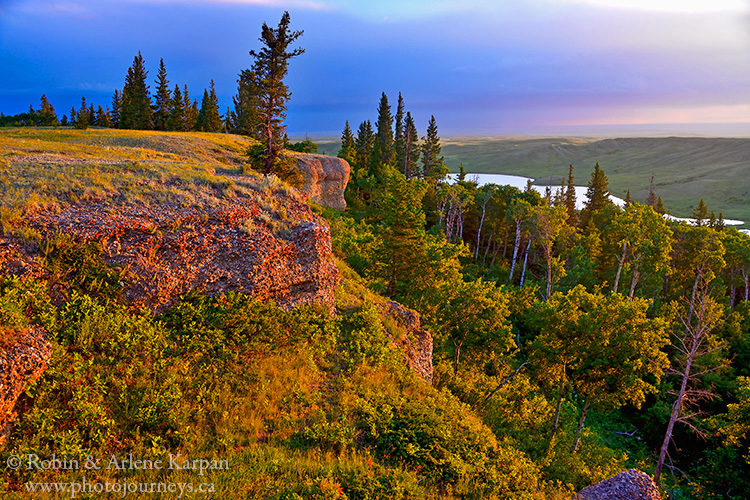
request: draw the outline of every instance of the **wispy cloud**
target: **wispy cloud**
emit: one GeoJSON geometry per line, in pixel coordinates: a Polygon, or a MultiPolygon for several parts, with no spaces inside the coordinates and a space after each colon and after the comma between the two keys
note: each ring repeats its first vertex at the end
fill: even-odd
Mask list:
{"type": "Polygon", "coordinates": [[[134,3],[161,4],[182,4],[205,5],[215,4],[218,5],[225,4],[246,5],[264,7],[289,8],[295,8],[309,10],[331,10],[335,7],[330,3],[317,0],[128,0],[134,3]]]}

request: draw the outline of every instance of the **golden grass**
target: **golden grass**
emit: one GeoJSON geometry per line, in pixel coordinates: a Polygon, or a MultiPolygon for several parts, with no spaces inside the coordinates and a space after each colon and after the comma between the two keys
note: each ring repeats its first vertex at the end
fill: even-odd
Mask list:
{"type": "Polygon", "coordinates": [[[261,186],[261,177],[253,174],[244,176],[245,152],[255,141],[245,137],[226,134],[166,132],[101,129],[78,130],[65,128],[12,128],[3,130],[0,136],[0,205],[5,213],[30,211],[47,206],[84,200],[99,200],[143,204],[172,201],[187,205],[209,201],[213,198],[240,196],[268,190],[268,186],[261,186]]]}

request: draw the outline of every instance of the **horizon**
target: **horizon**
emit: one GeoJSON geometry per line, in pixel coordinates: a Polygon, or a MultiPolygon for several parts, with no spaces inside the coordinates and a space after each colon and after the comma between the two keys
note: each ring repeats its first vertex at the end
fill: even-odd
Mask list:
{"type": "Polygon", "coordinates": [[[261,23],[275,24],[284,9],[291,12],[293,29],[306,30],[299,44],[308,52],[291,62],[288,81],[293,94],[287,120],[290,135],[335,135],[348,119],[354,129],[361,120],[374,119],[381,90],[386,92],[393,107],[400,89],[421,133],[431,115],[435,115],[442,136],[507,136],[675,134],[718,136],[750,136],[750,61],[745,57],[750,23],[750,5],[744,1],[718,0],[706,6],[702,2],[579,0],[535,0],[519,5],[509,2],[386,2],[370,7],[340,0],[320,1],[241,0],[223,1],[200,0],[50,1],[0,0],[0,63],[6,69],[0,77],[0,111],[8,115],[24,112],[45,93],[60,117],[79,104],[82,94],[96,105],[109,106],[113,90],[122,86],[126,71],[139,49],[146,60],[152,92],[160,56],[164,58],[171,86],[187,83],[196,99],[214,78],[223,114],[236,90],[236,75],[251,63],[248,51],[257,47],[261,23]],[[165,26],[161,20],[176,16],[175,21],[165,26]],[[702,37],[693,36],[699,27],[702,37]]]}

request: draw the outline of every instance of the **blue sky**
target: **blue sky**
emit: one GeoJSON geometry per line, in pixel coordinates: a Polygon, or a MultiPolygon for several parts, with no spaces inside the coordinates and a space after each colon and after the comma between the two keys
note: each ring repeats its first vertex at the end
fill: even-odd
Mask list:
{"type": "Polygon", "coordinates": [[[0,0],[0,109],[7,114],[23,111],[44,92],[61,115],[80,102],[81,94],[96,104],[108,104],[114,89],[122,86],[126,71],[138,49],[142,51],[153,84],[160,56],[164,58],[171,83],[187,84],[198,99],[213,77],[223,108],[230,104],[239,71],[251,65],[248,51],[256,47],[262,21],[275,25],[284,9],[290,11],[294,28],[306,30],[299,43],[308,50],[291,64],[288,82],[293,93],[288,119],[291,133],[337,133],[348,118],[354,127],[362,120],[374,117],[381,90],[393,99],[400,90],[422,131],[430,114],[435,114],[443,134],[510,134],[566,128],[628,125],[750,122],[750,0],[554,0],[497,1],[209,0],[0,0]]]}

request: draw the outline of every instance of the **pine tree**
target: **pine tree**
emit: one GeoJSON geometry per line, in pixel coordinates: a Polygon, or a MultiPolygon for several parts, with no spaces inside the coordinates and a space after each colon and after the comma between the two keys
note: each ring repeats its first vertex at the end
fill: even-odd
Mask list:
{"type": "Polygon", "coordinates": [[[128,70],[122,94],[122,101],[120,113],[120,128],[129,129],[143,129],[147,130],[153,128],[152,107],[149,91],[149,87],[146,83],[148,73],[145,68],[145,64],[140,51],[134,59],[132,66],[128,70]]]}
{"type": "Polygon", "coordinates": [[[379,177],[382,172],[382,168],[386,165],[391,165],[395,157],[393,131],[393,119],[390,106],[386,95],[383,91],[378,109],[378,118],[374,149],[371,159],[370,174],[379,177]]]}
{"type": "Polygon", "coordinates": [[[576,209],[576,193],[573,174],[574,170],[573,164],[569,164],[569,172],[567,180],[567,188],[565,194],[565,204],[568,215],[567,223],[573,227],[577,226],[578,216],[576,209]]]}
{"type": "Polygon", "coordinates": [[[63,115],[60,121],[60,125],[63,126],[67,126],[68,124],[68,119],[67,115],[63,115]]]}
{"type": "Polygon", "coordinates": [[[223,120],[222,127],[222,132],[227,133],[231,133],[233,129],[233,122],[232,113],[229,107],[227,107],[226,113],[223,120]]]}
{"type": "Polygon", "coordinates": [[[112,100],[112,111],[111,113],[112,125],[115,129],[120,127],[120,121],[122,100],[122,96],[117,88],[114,92],[112,100]]]}
{"type": "Polygon", "coordinates": [[[438,131],[435,117],[432,115],[427,128],[427,134],[422,145],[422,152],[423,170],[422,174],[424,178],[431,178],[440,180],[444,178],[447,170],[444,164],[444,159],[441,155],[440,139],[438,135],[438,131]]]}
{"type": "Polygon", "coordinates": [[[405,176],[407,175],[404,158],[405,158],[405,125],[404,121],[405,117],[404,101],[401,92],[398,93],[397,109],[395,117],[394,130],[395,158],[395,164],[397,168],[403,172],[405,176]]]}
{"type": "Polygon", "coordinates": [[[353,168],[355,167],[356,151],[357,151],[354,136],[350,127],[348,120],[346,122],[345,128],[342,133],[341,140],[341,148],[338,153],[338,157],[346,160],[353,168]]]}
{"type": "Polygon", "coordinates": [[[189,131],[194,129],[197,121],[198,112],[196,100],[191,101],[188,89],[187,84],[184,84],[183,89],[183,106],[184,110],[183,125],[183,131],[189,131]]]}
{"type": "Polygon", "coordinates": [[[170,114],[171,100],[170,89],[169,91],[166,68],[162,57],[160,61],[159,71],[157,77],[156,84],[155,103],[153,108],[154,116],[154,130],[167,130],[168,122],[170,114]]]}
{"type": "Polygon", "coordinates": [[[74,107],[71,107],[70,115],[70,119],[69,121],[71,126],[77,127],[77,119],[78,121],[77,113],[74,107]]]}
{"type": "Polygon", "coordinates": [[[420,150],[418,133],[413,118],[407,111],[404,129],[404,162],[403,169],[407,178],[415,177],[419,175],[419,168],[418,164],[420,150]]]}
{"type": "Polygon", "coordinates": [[[626,206],[630,205],[632,202],[631,194],[629,188],[626,193],[625,200],[624,198],[625,206],[626,206]]]}
{"type": "Polygon", "coordinates": [[[646,201],[646,204],[650,206],[655,207],[657,201],[654,184],[654,173],[652,172],[651,180],[650,181],[649,194],[646,201]]]}
{"type": "Polygon", "coordinates": [[[265,147],[263,152],[265,173],[270,173],[274,170],[283,147],[283,138],[287,129],[283,122],[286,115],[287,103],[291,96],[291,92],[284,81],[288,71],[289,60],[304,53],[304,48],[298,47],[290,51],[289,46],[302,36],[303,31],[289,31],[290,18],[289,13],[285,11],[276,29],[270,28],[265,22],[262,27],[261,40],[264,46],[259,51],[251,50],[250,55],[254,58],[253,71],[257,76],[259,111],[259,121],[261,125],[261,137],[265,147]]]}
{"type": "Polygon", "coordinates": [[[172,94],[170,109],[170,114],[167,123],[167,130],[174,131],[183,131],[185,124],[185,110],[182,92],[180,90],[179,86],[176,84],[172,94]]]}
{"type": "Polygon", "coordinates": [[[260,123],[259,118],[259,102],[258,97],[259,89],[256,75],[251,71],[246,69],[241,72],[237,81],[238,85],[237,95],[233,97],[234,111],[232,114],[232,124],[233,132],[238,134],[245,135],[255,138],[259,138],[260,123]]]}
{"type": "Polygon", "coordinates": [[[661,196],[658,196],[657,199],[655,207],[656,212],[662,215],[666,213],[666,212],[661,196]]]}
{"type": "Polygon", "coordinates": [[[94,108],[93,103],[91,103],[88,111],[89,125],[96,126],[100,126],[100,125],[97,121],[97,117],[96,112],[94,108]]]}

